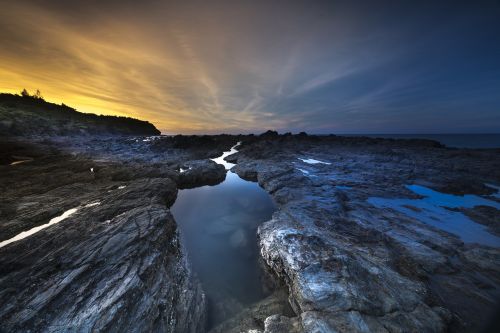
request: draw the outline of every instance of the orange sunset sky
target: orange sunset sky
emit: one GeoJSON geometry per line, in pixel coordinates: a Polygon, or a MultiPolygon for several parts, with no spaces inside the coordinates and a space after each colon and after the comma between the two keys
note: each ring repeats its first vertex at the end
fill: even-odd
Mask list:
{"type": "Polygon", "coordinates": [[[0,92],[19,93],[24,87],[32,92],[39,88],[47,101],[70,105],[83,112],[129,116],[151,121],[164,133],[247,133],[271,129],[325,133],[374,133],[495,132],[500,129],[498,89],[500,85],[500,38],[498,32],[499,6],[465,6],[452,2],[434,3],[373,5],[368,1],[129,1],[0,0],[0,92]]]}

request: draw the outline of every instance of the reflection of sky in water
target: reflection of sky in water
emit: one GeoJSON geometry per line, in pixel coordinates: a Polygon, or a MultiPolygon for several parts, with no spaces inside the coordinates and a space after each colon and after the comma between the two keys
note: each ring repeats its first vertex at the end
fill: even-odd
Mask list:
{"type": "Polygon", "coordinates": [[[461,212],[452,211],[446,208],[470,208],[481,205],[486,206],[490,206],[500,210],[500,203],[474,195],[469,195],[459,196],[438,192],[423,186],[415,185],[410,185],[406,187],[419,195],[425,196],[421,199],[391,199],[376,197],[369,198],[368,202],[379,208],[390,208],[423,222],[459,236],[465,242],[474,243],[478,243],[491,246],[500,247],[500,238],[486,231],[486,227],[473,221],[461,212]]]}
{"type": "MultiPolygon", "coordinates": [[[[275,207],[269,195],[255,183],[243,180],[234,173],[228,172],[225,181],[215,186],[207,186],[179,191],[177,199],[171,210],[180,228],[191,262],[201,281],[210,302],[224,302],[231,298],[243,304],[247,305],[264,298],[261,281],[261,271],[258,265],[258,251],[256,233],[257,227],[263,222],[270,219],[275,207]]],[[[215,320],[221,319],[208,318],[213,326],[215,320]]]]}
{"type": "Polygon", "coordinates": [[[229,151],[225,152],[220,156],[211,160],[219,164],[223,165],[226,169],[227,170],[231,169],[236,164],[225,161],[224,158],[237,152],[236,147],[240,145],[241,143],[242,142],[238,142],[237,144],[232,147],[231,148],[229,151]]]}

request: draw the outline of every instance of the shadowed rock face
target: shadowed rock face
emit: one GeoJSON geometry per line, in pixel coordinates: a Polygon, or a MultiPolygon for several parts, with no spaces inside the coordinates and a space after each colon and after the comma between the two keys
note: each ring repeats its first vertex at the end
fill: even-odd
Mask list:
{"type": "Polygon", "coordinates": [[[200,284],[193,276],[174,221],[169,209],[175,200],[178,186],[185,184],[200,186],[221,181],[225,178],[225,170],[209,160],[190,162],[189,157],[198,155],[188,151],[176,154],[176,164],[184,163],[192,167],[188,179],[165,163],[155,164],[127,161],[115,152],[101,150],[103,159],[96,161],[84,156],[64,153],[57,149],[57,141],[41,145],[4,141],[1,146],[10,148],[3,151],[2,158],[10,163],[0,166],[0,242],[8,240],[18,234],[43,225],[69,210],[74,211],[67,218],[26,238],[0,247],[0,331],[114,331],[205,332],[206,312],[206,300],[200,284]],[[9,165],[20,152],[33,158],[29,163],[9,165]],[[213,172],[205,172],[212,167],[213,172]]]}
{"type": "Polygon", "coordinates": [[[66,219],[25,239],[0,247],[0,319],[2,331],[68,331],[163,331],[200,332],[204,330],[205,314],[205,297],[198,283],[194,280],[179,240],[176,225],[168,209],[175,199],[177,190],[174,182],[168,178],[141,178],[126,182],[112,180],[111,166],[98,166],[90,160],[67,161],[68,156],[60,156],[61,160],[50,167],[50,188],[42,191],[43,177],[35,175],[30,179],[29,173],[49,166],[39,161],[26,168],[26,181],[41,185],[21,189],[22,196],[12,220],[2,221],[2,238],[9,234],[13,221],[25,230],[70,207],[78,209],[66,219]],[[92,173],[88,165],[93,165],[92,173]],[[74,170],[68,169],[73,164],[74,170]]]}
{"type": "Polygon", "coordinates": [[[223,166],[210,160],[199,160],[197,161],[190,161],[183,164],[180,169],[182,170],[178,178],[177,184],[180,189],[184,189],[198,187],[200,184],[215,185],[223,181],[226,176],[226,170],[223,166]]]}
{"type": "Polygon", "coordinates": [[[500,249],[462,242],[458,237],[393,210],[376,208],[366,201],[371,197],[418,197],[406,188],[406,184],[421,184],[439,190],[454,188],[453,193],[470,193],[468,189],[475,189],[474,193],[492,200],[490,188],[486,188],[483,183],[500,183],[500,155],[495,151],[450,150],[425,142],[421,145],[415,142],[335,138],[299,138],[291,136],[272,140],[258,140],[241,146],[238,154],[229,158],[238,165],[233,170],[243,178],[255,179],[273,196],[279,207],[272,220],[259,227],[261,253],[267,263],[288,285],[292,305],[305,332],[400,331],[441,332],[448,330],[468,332],[477,331],[492,318],[498,305],[500,274],[500,249]]]}
{"type": "MultiPolygon", "coordinates": [[[[465,243],[458,237],[392,209],[376,207],[368,202],[370,197],[419,199],[404,185],[417,184],[443,192],[457,194],[474,194],[500,202],[487,184],[500,184],[500,154],[493,150],[467,150],[447,149],[435,142],[424,140],[384,140],[380,139],[279,135],[268,133],[262,136],[165,137],[153,138],[89,137],[84,139],[42,138],[35,144],[0,142],[0,242],[45,223],[73,208],[78,209],[67,218],[23,240],[0,247],[0,331],[58,331],[75,330],[204,332],[206,307],[203,292],[190,269],[169,208],[176,198],[177,189],[218,183],[224,179],[225,170],[207,159],[216,157],[239,141],[243,142],[238,153],[226,159],[239,164],[232,169],[243,178],[256,181],[273,196],[278,208],[272,219],[259,228],[261,254],[267,265],[286,285],[292,310],[282,308],[283,294],[276,294],[217,327],[214,332],[353,332],[380,331],[463,332],[478,331],[490,318],[497,304],[500,279],[500,249],[477,244],[465,243]],[[25,157],[34,159],[15,165],[8,165],[25,157]]],[[[477,207],[459,210],[495,230],[495,208],[477,207]]]]}

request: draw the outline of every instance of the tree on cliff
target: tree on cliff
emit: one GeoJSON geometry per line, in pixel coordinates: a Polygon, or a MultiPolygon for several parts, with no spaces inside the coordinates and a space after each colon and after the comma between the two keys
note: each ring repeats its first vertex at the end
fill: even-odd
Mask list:
{"type": "Polygon", "coordinates": [[[21,96],[27,98],[31,98],[40,100],[44,100],[42,95],[39,89],[37,89],[35,93],[32,95],[25,89],[24,88],[21,92],[21,96]]]}
{"type": "Polygon", "coordinates": [[[21,92],[21,96],[24,97],[30,97],[30,95],[26,89],[23,89],[21,92]]]}

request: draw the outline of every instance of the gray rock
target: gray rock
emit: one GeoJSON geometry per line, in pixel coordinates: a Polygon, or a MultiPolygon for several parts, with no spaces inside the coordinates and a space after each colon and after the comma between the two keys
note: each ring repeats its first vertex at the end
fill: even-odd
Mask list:
{"type": "Polygon", "coordinates": [[[179,174],[178,187],[182,189],[197,187],[201,185],[215,185],[223,181],[226,176],[226,171],[224,167],[210,160],[200,160],[196,161],[191,161],[184,163],[181,167],[183,171],[179,174]]]}
{"type": "MultiPolygon", "coordinates": [[[[367,202],[368,197],[419,197],[405,189],[404,185],[418,183],[438,190],[452,189],[452,193],[468,193],[472,188],[477,195],[490,195],[491,189],[486,188],[483,183],[500,183],[500,156],[493,151],[452,150],[426,142],[330,137],[300,139],[291,136],[278,138],[279,144],[261,140],[243,145],[237,156],[237,166],[232,169],[243,177],[256,179],[274,198],[279,208],[272,220],[264,223],[259,229],[261,254],[273,271],[288,285],[291,303],[305,332],[423,331],[427,332],[460,331],[477,331],[491,319],[497,305],[498,296],[495,285],[500,282],[498,273],[500,249],[474,244],[465,244],[456,236],[395,211],[376,208],[367,202]],[[326,163],[308,164],[298,159],[312,158],[326,163]],[[459,178],[467,181],[455,182],[459,178]]],[[[491,215],[482,214],[482,218],[492,224],[491,215]]]]}
{"type": "MultiPolygon", "coordinates": [[[[168,208],[175,200],[177,191],[176,184],[168,178],[140,178],[126,182],[113,180],[113,165],[55,155],[51,161],[39,160],[15,169],[2,173],[2,181],[13,175],[15,180],[23,181],[22,175],[31,175],[24,180],[29,186],[13,187],[2,192],[17,201],[14,211],[3,213],[0,228],[3,241],[16,233],[46,223],[52,218],[71,208],[77,211],[65,219],[26,238],[0,247],[0,331],[39,331],[62,332],[72,331],[85,332],[93,331],[204,332],[206,317],[206,300],[200,285],[194,277],[179,239],[177,228],[168,208]]],[[[132,168],[131,172],[137,175],[142,172],[132,168]]]]}

